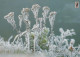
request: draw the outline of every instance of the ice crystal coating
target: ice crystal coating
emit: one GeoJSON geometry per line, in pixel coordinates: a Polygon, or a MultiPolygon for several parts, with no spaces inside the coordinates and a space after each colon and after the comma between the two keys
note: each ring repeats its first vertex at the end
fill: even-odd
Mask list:
{"type": "Polygon", "coordinates": [[[30,9],[28,8],[23,8],[21,12],[24,19],[28,20],[29,14],[30,9]]]}
{"type": "Polygon", "coordinates": [[[53,29],[54,22],[55,20],[56,12],[54,11],[55,12],[50,12],[49,16],[49,20],[51,27],[51,32],[53,29]]]}
{"type": "MultiPolygon", "coordinates": [[[[55,33],[51,33],[54,32],[53,29],[55,19],[56,13],[55,11],[51,12],[50,13],[49,12],[50,10],[50,8],[46,6],[41,9],[43,10],[42,15],[44,16],[40,17],[39,18],[38,14],[40,7],[38,4],[36,4],[32,6],[31,11],[33,12],[34,16],[35,20],[36,18],[36,23],[34,24],[32,28],[31,27],[31,23],[29,18],[28,20],[29,14],[30,9],[28,8],[23,8],[21,12],[22,15],[20,15],[18,16],[19,20],[19,30],[18,29],[16,30],[21,32],[17,33],[14,37],[13,35],[9,37],[11,38],[8,39],[8,41],[4,41],[3,37],[0,36],[0,52],[4,50],[5,53],[9,52],[12,53],[10,52],[15,53],[15,52],[18,53],[18,52],[25,53],[31,53],[31,55],[34,51],[34,54],[43,54],[44,52],[45,56],[46,57],[80,57],[79,54],[80,56],[80,45],[76,47],[75,45],[74,47],[75,41],[76,40],[72,39],[70,41],[69,37],[67,40],[67,36],[71,36],[75,35],[75,33],[74,29],[66,29],[66,32],[63,28],[59,28],[59,30],[61,34],[59,35],[55,35],[55,33]],[[46,25],[46,19],[50,19],[49,20],[51,27],[52,28],[46,27],[45,23],[46,25]],[[26,26],[25,25],[26,29],[23,31],[20,30],[22,26],[22,22],[24,22],[26,26]],[[48,17],[48,12],[49,14],[49,16],[48,17]],[[11,43],[12,38],[13,40],[11,43]],[[51,28],[51,32],[50,31],[51,28]],[[24,37],[24,41],[23,39],[24,37]]],[[[11,12],[7,15],[3,17],[9,22],[7,23],[10,23],[14,29],[16,29],[16,25],[14,19],[14,12],[11,12]]]]}
{"type": "Polygon", "coordinates": [[[10,12],[8,15],[4,16],[4,20],[5,18],[8,22],[9,23],[10,23],[15,30],[16,26],[14,18],[14,12],[10,12]]]}
{"type": "Polygon", "coordinates": [[[73,29],[69,30],[68,28],[65,33],[63,29],[64,28],[59,28],[59,30],[61,33],[62,38],[66,38],[64,37],[69,36],[75,35],[75,33],[73,29]]]}
{"type": "Polygon", "coordinates": [[[46,6],[44,8],[43,6],[43,11],[42,15],[43,15],[44,24],[46,24],[46,19],[48,14],[50,10],[50,8],[46,6]]]}
{"type": "Polygon", "coordinates": [[[38,18],[40,22],[40,28],[42,28],[42,24],[43,18],[38,18]]]}
{"type": "Polygon", "coordinates": [[[74,45],[75,41],[74,39],[71,39],[70,44],[73,45],[74,45]]]}
{"type": "Polygon", "coordinates": [[[36,20],[36,24],[38,24],[38,14],[40,7],[38,4],[36,4],[32,6],[31,11],[33,12],[34,16],[34,17],[36,20]]]}
{"type": "Polygon", "coordinates": [[[19,20],[19,25],[21,29],[22,23],[23,16],[21,15],[18,16],[19,20]]]}
{"type": "Polygon", "coordinates": [[[36,5],[33,5],[31,9],[33,13],[35,18],[38,18],[38,14],[40,7],[38,4],[34,4],[36,5]]]}

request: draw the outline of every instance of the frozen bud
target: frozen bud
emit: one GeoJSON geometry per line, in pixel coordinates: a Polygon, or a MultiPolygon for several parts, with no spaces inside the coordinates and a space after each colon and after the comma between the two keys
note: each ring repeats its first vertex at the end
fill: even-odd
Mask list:
{"type": "Polygon", "coordinates": [[[30,10],[29,8],[23,8],[21,12],[21,13],[26,15],[30,10]]]}
{"type": "Polygon", "coordinates": [[[70,44],[73,45],[74,45],[75,41],[74,39],[71,39],[70,44]]]}

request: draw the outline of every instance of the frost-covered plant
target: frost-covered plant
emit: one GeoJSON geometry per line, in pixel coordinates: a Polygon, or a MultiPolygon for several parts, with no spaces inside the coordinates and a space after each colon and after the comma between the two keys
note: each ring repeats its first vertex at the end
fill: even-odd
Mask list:
{"type": "Polygon", "coordinates": [[[38,24],[38,14],[40,7],[38,4],[36,4],[32,6],[31,11],[33,12],[34,16],[34,17],[36,20],[36,24],[38,24]]]}
{"type": "Polygon", "coordinates": [[[75,40],[73,39],[72,38],[70,42],[68,38],[67,40],[67,36],[71,36],[75,35],[74,29],[69,30],[68,28],[65,32],[63,29],[64,28],[59,28],[59,31],[62,33],[59,35],[55,35],[54,31],[53,30],[54,23],[55,19],[56,13],[55,11],[51,12],[50,13],[49,12],[50,10],[50,8],[46,6],[44,6],[42,10],[43,10],[42,15],[44,16],[40,17],[39,18],[38,14],[40,7],[38,4],[36,4],[32,6],[31,10],[28,8],[23,8],[21,12],[22,15],[20,15],[18,16],[19,20],[19,27],[20,25],[19,29],[15,28],[17,27],[15,23],[14,16],[14,12],[11,12],[7,15],[3,17],[8,21],[8,24],[9,22],[16,31],[17,29],[17,33],[18,32],[16,36],[12,36],[7,40],[9,41],[4,41],[4,40],[1,36],[0,39],[0,48],[2,47],[7,53],[7,51],[10,52],[14,52],[12,53],[19,52],[35,52],[40,53],[44,52],[48,57],[58,57],[56,56],[61,57],[61,56],[68,57],[74,57],[79,55],[80,53],[79,54],[80,50],[80,46],[76,47],[74,46],[75,40]],[[29,17],[29,11],[32,11],[34,15],[34,17],[36,20],[36,25],[35,23],[31,29],[31,23],[29,17]],[[51,28],[46,27],[46,19],[48,19],[50,23],[51,27],[51,28]],[[21,31],[22,23],[23,22],[24,22],[26,29],[23,31],[21,31]],[[14,40],[11,42],[11,41],[13,37],[14,40]],[[23,38],[25,38],[24,42],[23,39],[23,38]],[[48,16],[48,13],[50,14],[48,16]]]}
{"type": "Polygon", "coordinates": [[[53,27],[56,14],[55,10],[54,12],[50,12],[49,16],[49,20],[51,27],[51,31],[53,31],[53,27]]]}
{"type": "Polygon", "coordinates": [[[5,18],[8,22],[9,23],[11,24],[14,29],[16,29],[16,25],[14,19],[14,12],[10,12],[8,15],[4,16],[4,20],[5,18]]]}
{"type": "Polygon", "coordinates": [[[46,6],[44,8],[43,6],[43,11],[42,15],[43,15],[44,27],[46,23],[46,19],[48,14],[50,10],[50,8],[46,6]]]}

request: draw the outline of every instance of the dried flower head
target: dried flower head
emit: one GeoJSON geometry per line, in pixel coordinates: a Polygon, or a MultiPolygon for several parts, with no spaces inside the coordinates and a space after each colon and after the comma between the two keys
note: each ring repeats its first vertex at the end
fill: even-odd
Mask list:
{"type": "Polygon", "coordinates": [[[26,15],[30,10],[29,8],[23,8],[21,12],[21,13],[26,15]]]}
{"type": "Polygon", "coordinates": [[[9,23],[10,23],[15,30],[16,26],[14,18],[14,12],[10,12],[8,15],[4,16],[4,20],[5,18],[8,22],[9,23]]]}
{"type": "Polygon", "coordinates": [[[74,48],[73,48],[71,45],[68,49],[72,52],[74,48]]]}
{"type": "Polygon", "coordinates": [[[52,17],[57,14],[56,13],[54,10],[54,12],[50,12],[49,18],[50,17],[52,17]]]}
{"type": "Polygon", "coordinates": [[[50,10],[50,8],[46,6],[42,8],[44,9],[43,10],[46,15],[47,15],[50,10]]]}
{"type": "Polygon", "coordinates": [[[8,18],[14,17],[14,12],[10,12],[8,15],[4,16],[5,19],[10,19],[8,18]]]}
{"type": "Polygon", "coordinates": [[[23,8],[21,12],[23,17],[23,19],[29,20],[28,19],[29,13],[28,13],[30,9],[28,8],[23,8]]]}
{"type": "Polygon", "coordinates": [[[44,7],[43,8],[43,14],[42,12],[43,17],[44,25],[46,24],[46,19],[48,14],[50,10],[50,8],[46,6],[44,7]]]}
{"type": "Polygon", "coordinates": [[[31,10],[33,13],[35,18],[39,17],[38,16],[38,14],[40,7],[38,4],[36,4],[32,6],[31,10]]]}
{"type": "Polygon", "coordinates": [[[33,11],[37,9],[40,9],[40,6],[37,4],[36,4],[32,6],[31,10],[33,11]]]}
{"type": "Polygon", "coordinates": [[[56,12],[54,11],[55,12],[50,12],[49,17],[49,21],[51,26],[51,30],[53,30],[54,20],[55,20],[56,12]]]}

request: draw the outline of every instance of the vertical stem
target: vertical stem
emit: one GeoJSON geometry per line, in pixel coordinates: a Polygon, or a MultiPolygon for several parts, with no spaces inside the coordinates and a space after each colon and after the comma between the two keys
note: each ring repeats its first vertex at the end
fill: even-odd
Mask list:
{"type": "Polygon", "coordinates": [[[53,27],[51,27],[51,33],[53,33],[53,27]]]}
{"type": "Polygon", "coordinates": [[[36,26],[38,23],[38,18],[36,18],[36,26]]]}
{"type": "Polygon", "coordinates": [[[72,57],[72,53],[71,51],[71,56],[69,57],[72,57]]]}
{"type": "Polygon", "coordinates": [[[34,53],[35,51],[35,38],[34,40],[34,53]]]}
{"type": "Polygon", "coordinates": [[[40,20],[40,28],[42,28],[42,22],[40,20]]]}
{"type": "Polygon", "coordinates": [[[30,51],[30,46],[29,35],[27,35],[28,37],[28,51],[30,51]]]}

